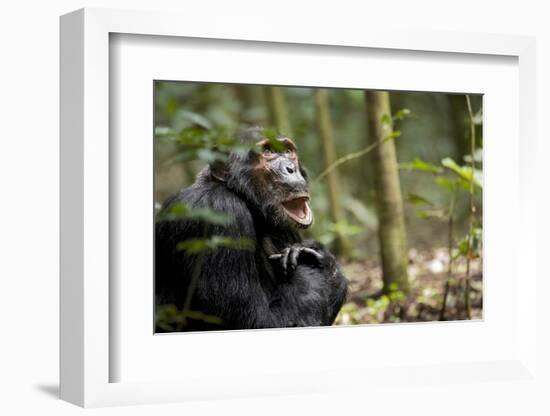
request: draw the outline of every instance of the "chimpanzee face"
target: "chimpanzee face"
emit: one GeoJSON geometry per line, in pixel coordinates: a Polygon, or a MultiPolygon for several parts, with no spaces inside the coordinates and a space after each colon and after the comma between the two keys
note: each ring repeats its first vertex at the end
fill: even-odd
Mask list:
{"type": "Polygon", "coordinates": [[[249,205],[253,210],[253,215],[261,215],[266,223],[276,227],[308,228],[313,222],[313,214],[309,205],[310,200],[306,172],[299,164],[296,146],[289,137],[278,137],[276,149],[273,147],[274,141],[263,137],[261,128],[250,128],[243,131],[238,139],[244,144],[249,145],[253,148],[246,154],[239,152],[231,153],[227,162],[211,164],[209,170],[210,176],[216,180],[226,183],[227,187],[246,199],[249,205]]]}
{"type": "Polygon", "coordinates": [[[296,147],[293,141],[285,136],[277,139],[280,144],[275,150],[269,139],[262,139],[256,143],[256,150],[251,153],[249,162],[253,167],[252,173],[258,194],[263,196],[262,200],[267,215],[271,215],[276,222],[303,228],[309,227],[313,221],[313,214],[308,203],[310,198],[305,173],[300,167],[296,147]]]}

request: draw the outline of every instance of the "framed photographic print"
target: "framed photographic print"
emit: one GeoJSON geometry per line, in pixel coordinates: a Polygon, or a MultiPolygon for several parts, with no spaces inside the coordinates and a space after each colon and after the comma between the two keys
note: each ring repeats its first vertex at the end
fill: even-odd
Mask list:
{"type": "Polygon", "coordinates": [[[531,111],[534,106],[534,46],[531,38],[464,34],[437,34],[366,31],[360,38],[334,35],[327,39],[322,31],[281,33],[268,24],[245,35],[234,35],[226,24],[208,28],[191,22],[182,29],[178,17],[169,14],[86,9],[61,17],[61,397],[82,407],[284,394],[328,392],[367,388],[377,391],[398,378],[403,389],[437,383],[533,380],[536,327],[524,319],[536,306],[526,289],[534,284],[536,272],[519,277],[518,270],[533,270],[534,219],[527,214],[533,201],[527,170],[533,164],[531,111]],[[507,225],[507,239],[502,239],[502,225],[509,217],[519,220],[507,225]]]}

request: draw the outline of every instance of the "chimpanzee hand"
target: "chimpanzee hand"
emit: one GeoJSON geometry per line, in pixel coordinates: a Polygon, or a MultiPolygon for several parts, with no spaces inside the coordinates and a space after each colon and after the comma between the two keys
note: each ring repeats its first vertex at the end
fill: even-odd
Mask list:
{"type": "Polygon", "coordinates": [[[278,263],[282,269],[283,273],[286,275],[292,274],[298,265],[305,264],[314,267],[320,267],[322,264],[325,256],[323,252],[303,245],[299,243],[286,248],[280,253],[269,256],[270,260],[278,263]]]}

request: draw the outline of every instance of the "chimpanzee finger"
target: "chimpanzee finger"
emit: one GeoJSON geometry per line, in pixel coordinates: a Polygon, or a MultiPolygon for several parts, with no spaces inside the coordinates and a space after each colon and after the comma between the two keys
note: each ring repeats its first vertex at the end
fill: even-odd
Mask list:
{"type": "Polygon", "coordinates": [[[285,248],[282,253],[281,264],[285,275],[287,274],[287,270],[289,258],[290,250],[289,248],[285,248]]]}
{"type": "Polygon", "coordinates": [[[319,261],[320,261],[323,259],[323,255],[316,251],[316,250],[308,248],[303,248],[302,251],[303,253],[307,253],[313,256],[319,261]]]}
{"type": "Polygon", "coordinates": [[[300,258],[302,263],[311,265],[312,266],[316,267],[321,265],[324,258],[323,254],[322,254],[315,250],[310,248],[303,247],[300,253],[301,257],[300,258]]]}
{"type": "Polygon", "coordinates": [[[289,271],[293,271],[297,266],[298,262],[298,258],[303,249],[302,247],[294,247],[290,249],[289,260],[289,271]]]}

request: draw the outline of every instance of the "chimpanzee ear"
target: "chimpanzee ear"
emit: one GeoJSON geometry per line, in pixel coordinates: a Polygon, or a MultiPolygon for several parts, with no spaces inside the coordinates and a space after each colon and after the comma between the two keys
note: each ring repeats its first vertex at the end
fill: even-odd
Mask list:
{"type": "Polygon", "coordinates": [[[210,170],[212,177],[222,182],[226,182],[229,174],[228,168],[227,164],[221,161],[217,160],[210,164],[210,170]]]}

